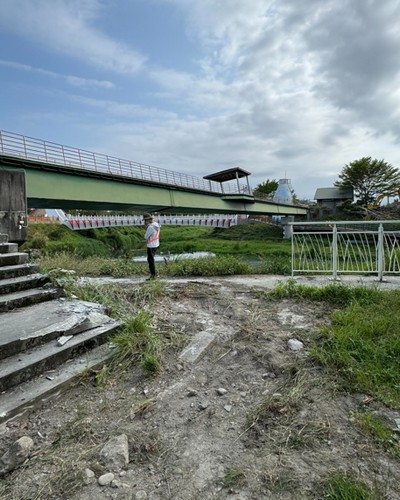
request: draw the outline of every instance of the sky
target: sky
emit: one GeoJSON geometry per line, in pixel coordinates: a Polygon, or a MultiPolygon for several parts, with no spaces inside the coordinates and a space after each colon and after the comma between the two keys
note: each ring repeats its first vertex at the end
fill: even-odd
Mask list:
{"type": "Polygon", "coordinates": [[[240,167],[250,172],[249,182],[252,187],[267,180],[289,179],[299,199],[313,200],[316,188],[332,186],[344,165],[365,156],[384,160],[400,168],[400,0],[53,0],[0,0],[0,129],[200,177],[233,167],[240,167]]]}

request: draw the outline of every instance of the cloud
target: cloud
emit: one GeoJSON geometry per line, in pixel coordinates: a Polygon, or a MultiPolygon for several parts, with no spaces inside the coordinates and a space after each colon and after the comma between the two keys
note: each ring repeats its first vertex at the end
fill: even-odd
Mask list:
{"type": "Polygon", "coordinates": [[[101,12],[101,2],[97,0],[34,0],[1,0],[0,5],[0,23],[5,27],[11,26],[23,36],[41,44],[49,50],[62,53],[71,57],[79,59],[94,66],[119,73],[134,74],[141,70],[146,60],[146,57],[130,47],[111,38],[94,27],[95,21],[101,12]]]}
{"type": "MultiPolygon", "coordinates": [[[[0,23],[59,55],[91,64],[95,67],[118,73],[118,94],[108,94],[109,99],[76,95],[70,96],[84,107],[102,110],[105,119],[93,126],[93,135],[104,152],[187,173],[203,175],[232,166],[240,166],[252,172],[251,180],[254,185],[268,178],[290,177],[299,196],[312,196],[318,183],[328,185],[334,181],[343,165],[362,156],[383,158],[393,164],[400,163],[400,153],[396,143],[400,137],[400,72],[397,60],[400,49],[400,1],[393,0],[306,0],[147,0],[157,17],[159,4],[175,10],[192,45],[197,47],[196,57],[189,66],[163,67],[158,59],[147,58],[131,46],[122,44],[102,31],[100,25],[107,13],[108,0],[1,0],[0,5],[0,23]]],[[[107,81],[92,79],[92,85],[101,87],[107,81]]],[[[148,39],[162,43],[156,33],[148,39]]],[[[41,71],[28,65],[27,71],[41,71]]],[[[68,83],[85,84],[78,79],[68,83]]],[[[127,6],[131,0],[120,0],[127,6]]]]}
{"type": "Polygon", "coordinates": [[[120,102],[90,98],[78,95],[68,95],[69,98],[84,105],[101,109],[113,115],[127,117],[133,121],[139,118],[144,119],[156,119],[159,121],[168,119],[170,120],[176,118],[176,113],[161,110],[154,107],[148,107],[140,105],[120,102]]]}
{"type": "Polygon", "coordinates": [[[105,88],[109,89],[114,87],[113,83],[109,81],[103,80],[89,79],[70,75],[66,75],[28,65],[15,62],[12,61],[0,60],[0,66],[8,67],[13,69],[25,71],[34,73],[53,78],[57,78],[65,80],[69,85],[80,87],[92,87],[105,88]]]}

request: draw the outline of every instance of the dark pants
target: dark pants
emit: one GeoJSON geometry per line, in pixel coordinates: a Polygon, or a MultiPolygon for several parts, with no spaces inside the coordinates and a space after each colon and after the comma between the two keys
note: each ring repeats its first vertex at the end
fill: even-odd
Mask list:
{"type": "Polygon", "coordinates": [[[147,259],[151,276],[154,277],[156,276],[155,263],[155,259],[154,259],[157,249],[158,248],[149,248],[148,246],[147,251],[147,259]]]}

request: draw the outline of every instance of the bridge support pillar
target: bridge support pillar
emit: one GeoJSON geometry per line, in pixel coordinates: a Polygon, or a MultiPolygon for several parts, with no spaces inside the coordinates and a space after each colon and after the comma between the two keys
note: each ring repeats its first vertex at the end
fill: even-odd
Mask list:
{"type": "Polygon", "coordinates": [[[291,239],[293,230],[293,226],[290,223],[294,221],[294,216],[286,216],[281,218],[281,223],[283,226],[283,238],[286,239],[291,239]]]}

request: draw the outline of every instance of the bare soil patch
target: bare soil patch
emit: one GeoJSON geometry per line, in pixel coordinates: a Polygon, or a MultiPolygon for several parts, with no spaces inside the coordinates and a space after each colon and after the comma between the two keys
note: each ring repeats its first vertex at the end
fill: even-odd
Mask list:
{"type": "Polygon", "coordinates": [[[378,484],[386,499],[400,498],[400,464],[383,450],[378,449],[359,433],[351,419],[351,412],[368,410],[394,417],[393,413],[364,394],[348,395],[339,391],[334,381],[310,361],[308,350],[313,334],[330,321],[331,308],[325,304],[291,300],[267,301],[262,293],[243,283],[216,282],[168,283],[168,296],[149,306],[154,315],[154,327],[163,335],[176,338],[164,356],[162,373],[153,378],[146,377],[138,368],[117,377],[108,376],[103,384],[98,384],[102,374],[88,373],[65,393],[24,417],[10,422],[2,428],[0,436],[0,454],[20,436],[29,435],[35,442],[34,454],[24,465],[0,481],[0,497],[8,500],[57,499],[91,500],[100,498],[109,499],[195,500],[202,499],[307,499],[322,498],[322,484],[334,472],[349,472],[371,484],[378,484]],[[101,463],[99,451],[109,438],[125,433],[129,440],[130,462],[124,469],[112,471],[101,463]],[[203,331],[214,333],[217,339],[195,364],[183,363],[179,357],[184,345],[197,333],[203,331]],[[111,485],[99,486],[97,478],[107,472],[114,472],[115,480],[111,485]],[[288,348],[290,338],[304,342],[304,350],[293,351],[288,348]],[[95,478],[87,478],[85,469],[93,470],[95,478]]]}

